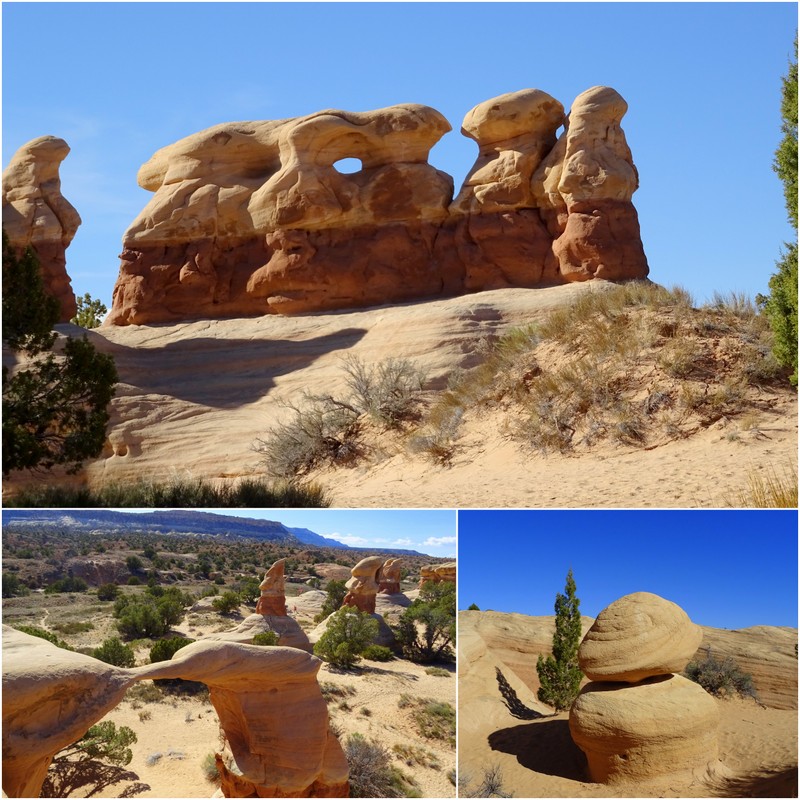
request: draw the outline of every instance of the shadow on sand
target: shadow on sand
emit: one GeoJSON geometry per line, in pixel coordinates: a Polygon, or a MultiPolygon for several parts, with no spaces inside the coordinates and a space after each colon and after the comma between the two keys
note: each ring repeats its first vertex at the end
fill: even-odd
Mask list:
{"type": "Polygon", "coordinates": [[[581,782],[588,781],[585,756],[574,743],[570,735],[567,720],[547,718],[541,720],[498,730],[489,735],[488,742],[492,750],[514,755],[521,766],[536,772],[581,782]]]}
{"type": "Polygon", "coordinates": [[[757,774],[732,777],[723,779],[711,787],[710,796],[717,797],[777,798],[792,797],[798,797],[798,770],[796,766],[784,770],[757,774]]]}
{"type": "Polygon", "coordinates": [[[65,759],[56,759],[52,763],[41,791],[40,797],[66,797],[80,789],[82,797],[111,797],[130,798],[150,790],[150,785],[138,781],[138,774],[120,767],[93,760],[69,761],[65,759]],[[120,787],[116,784],[131,782],[128,786],[120,787]]]}

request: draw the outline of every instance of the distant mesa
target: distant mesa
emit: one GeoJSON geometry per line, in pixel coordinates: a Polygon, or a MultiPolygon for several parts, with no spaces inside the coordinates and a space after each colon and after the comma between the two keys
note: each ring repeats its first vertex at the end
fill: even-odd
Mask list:
{"type": "Polygon", "coordinates": [[[154,196],[124,234],[120,271],[106,325],[121,325],[270,314],[292,314],[361,307],[509,287],[533,287],[594,279],[618,280],[646,278],[648,271],[632,197],[639,180],[620,122],[628,106],[613,88],[595,87],[578,96],[568,118],[561,103],[541,90],[527,89],[484,101],[466,115],[461,132],[478,143],[479,157],[455,198],[452,178],[428,164],[429,151],[451,126],[438,111],[423,105],[405,104],[363,113],[329,110],[294,119],[221,124],[192,135],[157,151],[139,171],[138,182],[154,196]],[[360,159],[361,170],[346,175],[335,166],[345,158],[360,159]]]}
{"type": "Polygon", "coordinates": [[[2,175],[2,226],[13,249],[20,255],[29,245],[37,253],[45,290],[59,301],[61,310],[59,322],[68,322],[77,312],[76,300],[66,268],[65,252],[82,221],[78,212],[62,195],[59,173],[60,164],[71,150],[64,140],[53,136],[42,136],[23,145],[14,155],[2,175]]]}
{"type": "Polygon", "coordinates": [[[581,669],[594,681],[585,685],[570,709],[569,727],[573,740],[586,755],[590,777],[594,782],[611,783],[621,780],[651,778],[659,775],[692,772],[707,774],[717,767],[719,714],[716,702],[702,687],[675,673],[683,670],[702,640],[702,632],[677,605],[654,594],[639,592],[620,598],[601,612],[581,643],[578,654],[581,669]]]}

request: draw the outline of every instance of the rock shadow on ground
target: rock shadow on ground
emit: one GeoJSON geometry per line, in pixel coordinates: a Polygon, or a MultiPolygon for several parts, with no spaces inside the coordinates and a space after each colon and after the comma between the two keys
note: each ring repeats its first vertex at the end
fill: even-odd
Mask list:
{"type": "Polygon", "coordinates": [[[506,753],[515,757],[520,765],[535,772],[579,782],[587,782],[587,776],[585,756],[574,743],[571,737],[567,720],[547,718],[533,722],[501,729],[488,735],[488,744],[493,751],[506,753]]]}

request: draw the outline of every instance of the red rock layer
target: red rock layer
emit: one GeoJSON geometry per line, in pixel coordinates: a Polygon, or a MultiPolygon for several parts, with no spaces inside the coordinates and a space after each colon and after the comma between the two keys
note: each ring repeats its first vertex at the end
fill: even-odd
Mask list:
{"type": "Polygon", "coordinates": [[[273,597],[265,596],[260,596],[257,602],[256,609],[256,613],[265,616],[287,616],[287,611],[284,597],[277,596],[273,597]]]}
{"type": "Polygon", "coordinates": [[[374,614],[376,603],[375,594],[355,594],[348,591],[343,601],[343,606],[352,606],[363,612],[374,614]]]}

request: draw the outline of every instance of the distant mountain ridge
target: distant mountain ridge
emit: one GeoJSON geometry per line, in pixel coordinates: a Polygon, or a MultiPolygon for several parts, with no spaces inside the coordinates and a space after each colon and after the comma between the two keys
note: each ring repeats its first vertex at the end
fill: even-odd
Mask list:
{"type": "Polygon", "coordinates": [[[3,526],[31,527],[35,526],[87,532],[100,528],[110,531],[194,534],[234,537],[280,542],[292,546],[366,550],[377,553],[392,553],[416,555],[426,555],[412,550],[391,550],[380,548],[353,548],[332,538],[325,537],[305,528],[290,528],[277,521],[248,518],[200,511],[182,510],[170,510],[127,513],[101,509],[57,510],[23,510],[9,509],[2,512],[3,526]]]}

